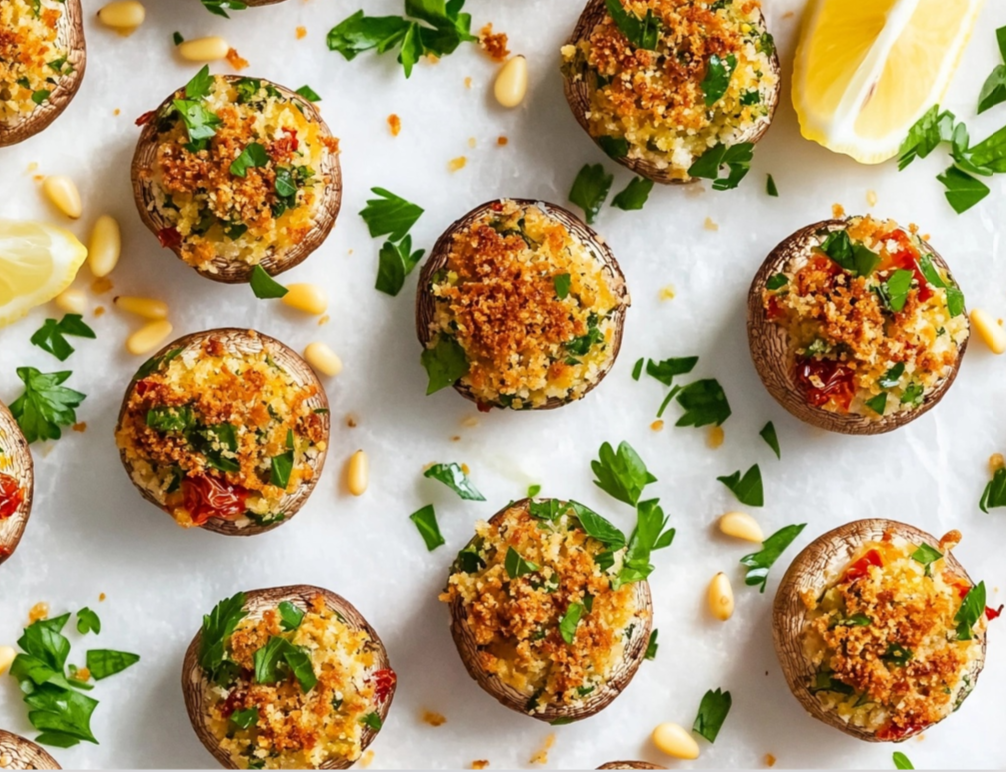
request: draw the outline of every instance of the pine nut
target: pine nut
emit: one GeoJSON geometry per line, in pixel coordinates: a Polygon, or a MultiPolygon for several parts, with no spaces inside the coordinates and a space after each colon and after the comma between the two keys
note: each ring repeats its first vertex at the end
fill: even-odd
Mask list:
{"type": "Polygon", "coordinates": [[[700,753],[698,743],[690,733],[678,724],[668,722],[657,725],[652,734],[652,739],[655,745],[661,752],[678,759],[691,760],[697,759],[700,753]]]}
{"type": "Polygon", "coordinates": [[[65,215],[73,219],[78,219],[82,213],[82,204],[79,192],[75,184],[70,178],[60,175],[53,175],[45,178],[42,184],[43,191],[52,204],[65,215]]]}
{"type": "Polygon", "coordinates": [[[288,292],[282,297],[282,302],[294,309],[313,315],[321,315],[327,310],[328,302],[327,296],[324,290],[316,285],[307,283],[296,283],[287,286],[288,292]]]}
{"type": "Polygon", "coordinates": [[[729,579],[724,573],[720,572],[715,575],[709,586],[708,593],[708,601],[710,610],[714,617],[721,621],[726,621],[732,616],[734,609],[734,597],[729,579]]]}
{"type": "Polygon", "coordinates": [[[98,18],[101,23],[111,28],[124,31],[132,31],[142,25],[145,19],[145,7],[136,0],[115,0],[102,7],[98,12],[98,18]]]}
{"type": "Polygon", "coordinates": [[[195,62],[206,62],[218,60],[225,58],[230,48],[226,40],[219,36],[210,36],[185,41],[176,47],[178,52],[184,60],[195,62]]]}
{"type": "Polygon", "coordinates": [[[121,252],[121,235],[119,226],[116,220],[108,215],[102,215],[95,222],[91,235],[88,256],[88,265],[93,275],[97,278],[103,278],[112,272],[118,263],[121,252]]]}
{"type": "Polygon", "coordinates": [[[332,377],[341,373],[343,366],[341,359],[328,345],[322,342],[313,342],[307,346],[304,352],[304,358],[314,369],[324,375],[332,377]]]}
{"type": "Polygon", "coordinates": [[[56,297],[54,302],[58,309],[65,313],[83,315],[87,308],[87,298],[85,293],[81,290],[72,288],[66,290],[56,297]]]}
{"type": "Polygon", "coordinates": [[[528,86],[528,71],[527,62],[524,56],[519,55],[512,58],[501,68],[494,85],[494,91],[495,97],[499,104],[506,108],[514,108],[520,105],[525,98],[528,86]]]}
{"type": "Polygon", "coordinates": [[[16,656],[15,650],[9,646],[0,646],[0,676],[9,668],[16,656]]]}
{"type": "Polygon", "coordinates": [[[116,296],[113,301],[116,307],[126,312],[151,320],[163,320],[167,318],[168,312],[168,305],[162,301],[149,298],[125,296],[116,296]]]}
{"type": "Polygon", "coordinates": [[[350,459],[347,468],[347,486],[351,494],[355,496],[361,496],[367,489],[369,482],[369,461],[366,453],[362,450],[357,450],[350,459]]]}
{"type": "Polygon", "coordinates": [[[764,542],[764,534],[758,522],[751,516],[742,512],[728,512],[719,519],[719,528],[722,533],[729,536],[757,543],[764,542]]]}
{"type": "Polygon", "coordinates": [[[999,324],[993,316],[983,309],[975,308],[971,313],[971,321],[979,336],[994,354],[1000,355],[1006,352],[1006,330],[999,324]]]}
{"type": "Polygon", "coordinates": [[[171,333],[173,329],[172,325],[166,321],[155,321],[145,325],[131,335],[126,342],[126,348],[129,353],[135,355],[146,355],[155,350],[171,333]]]}

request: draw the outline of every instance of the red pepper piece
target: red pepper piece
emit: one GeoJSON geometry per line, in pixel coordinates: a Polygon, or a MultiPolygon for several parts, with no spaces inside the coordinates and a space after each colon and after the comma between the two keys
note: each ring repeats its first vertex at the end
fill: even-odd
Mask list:
{"type": "Polygon", "coordinates": [[[182,237],[178,230],[172,227],[173,228],[165,228],[160,230],[157,235],[159,241],[164,248],[173,248],[181,245],[182,241],[182,237]]]}
{"type": "Polygon", "coordinates": [[[17,512],[24,500],[24,491],[15,478],[9,475],[4,474],[0,474],[0,521],[11,517],[17,512]]]}
{"type": "Polygon", "coordinates": [[[397,675],[391,668],[376,671],[369,680],[374,683],[375,697],[378,703],[382,703],[386,701],[391,694],[397,682],[397,675]]]}
{"type": "Polygon", "coordinates": [[[243,515],[246,510],[246,502],[251,492],[240,486],[233,486],[209,476],[197,476],[183,481],[182,488],[185,506],[196,525],[202,525],[214,517],[226,520],[233,520],[243,515]]]}
{"type": "Polygon", "coordinates": [[[844,581],[854,581],[869,575],[869,567],[874,566],[880,567],[883,565],[881,557],[877,550],[870,550],[864,556],[849,567],[844,577],[844,581]]]}
{"type": "Polygon", "coordinates": [[[843,364],[834,360],[807,358],[797,361],[796,378],[803,387],[808,401],[816,407],[822,407],[832,400],[839,408],[848,411],[855,393],[855,389],[853,384],[854,372],[843,364]],[[819,379],[823,386],[817,386],[815,381],[819,379]]]}
{"type": "Polygon", "coordinates": [[[1003,610],[1004,606],[1002,604],[998,609],[994,609],[990,607],[986,607],[985,612],[986,617],[988,621],[992,621],[1002,615],[1003,610]]]}
{"type": "Polygon", "coordinates": [[[134,123],[138,126],[144,126],[152,120],[156,113],[156,111],[148,111],[140,116],[134,123]]]}

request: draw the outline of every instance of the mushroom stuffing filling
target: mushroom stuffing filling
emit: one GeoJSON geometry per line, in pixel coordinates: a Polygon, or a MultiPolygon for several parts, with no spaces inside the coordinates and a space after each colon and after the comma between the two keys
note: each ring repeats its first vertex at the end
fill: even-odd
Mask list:
{"type": "Polygon", "coordinates": [[[215,259],[256,265],[271,254],[278,259],[299,244],[313,228],[323,200],[321,193],[329,181],[320,173],[329,155],[338,153],[338,144],[310,114],[301,99],[285,95],[270,83],[259,79],[213,77],[205,67],[177,97],[156,113],[145,116],[140,121],[156,121],[156,157],[151,167],[140,172],[152,185],[155,199],[148,205],[166,224],[158,235],[163,246],[178,247],[184,260],[198,269],[216,272],[215,259]]]}
{"type": "Polygon", "coordinates": [[[59,42],[59,24],[65,9],[58,0],[5,0],[0,6],[0,122],[12,122],[46,103],[62,77],[72,74],[74,67],[68,60],[68,51],[59,42]]]}
{"type": "Polygon", "coordinates": [[[953,373],[969,331],[962,294],[944,269],[936,264],[914,226],[907,232],[892,221],[879,221],[867,216],[851,218],[841,230],[821,230],[819,245],[793,258],[783,271],[769,278],[762,298],[768,318],[785,330],[792,359],[793,377],[810,404],[838,414],[852,413],[876,421],[886,415],[917,409],[953,373]]]}
{"type": "Polygon", "coordinates": [[[477,666],[528,698],[526,708],[528,713],[544,713],[550,706],[578,707],[606,686],[624,660],[626,647],[635,635],[644,635],[647,610],[639,606],[635,586],[617,581],[626,550],[614,550],[586,534],[577,517],[576,503],[547,500],[509,508],[501,519],[477,524],[475,540],[460,554],[441,600],[449,603],[460,602],[478,650],[477,666]]]}
{"type": "Polygon", "coordinates": [[[323,419],[309,402],[317,393],[317,386],[300,384],[264,350],[253,354],[235,353],[217,338],[209,338],[197,349],[176,349],[145,365],[129,395],[116,440],[135,480],[184,527],[201,526],[213,517],[235,522],[238,527],[283,521],[283,501],[314,478],[316,464],[326,445],[323,419]]]}
{"type": "Polygon", "coordinates": [[[985,607],[985,583],[974,586],[950,567],[945,556],[960,541],[960,533],[952,530],[935,545],[915,543],[889,533],[881,540],[863,544],[842,573],[819,597],[802,598],[810,610],[804,629],[804,650],[817,672],[809,688],[826,709],[836,712],[844,721],[872,732],[884,740],[899,740],[947,717],[962,703],[972,688],[976,665],[982,657],[986,624],[997,612],[985,607]]]}
{"type": "Polygon", "coordinates": [[[378,732],[382,726],[381,708],[391,694],[397,677],[391,669],[375,669],[379,662],[378,647],[367,631],[351,627],[340,613],[328,607],[323,596],[315,596],[306,609],[287,600],[253,618],[241,610],[245,601],[242,593],[222,603],[204,620],[199,659],[204,676],[203,693],[204,715],[200,717],[238,769],[315,769],[332,762],[355,761],[361,757],[366,732],[378,732]],[[221,624],[234,631],[221,636],[221,624]]]}
{"type": "Polygon", "coordinates": [[[446,349],[458,350],[468,364],[460,381],[479,403],[521,409],[541,407],[551,399],[570,400],[580,399],[608,368],[616,351],[617,311],[622,303],[623,283],[580,238],[538,206],[504,200],[454,235],[445,266],[433,275],[430,290],[436,303],[427,348],[437,357],[446,349]]]}
{"type": "Polygon", "coordinates": [[[580,42],[562,47],[566,77],[587,83],[590,93],[588,129],[610,155],[643,160],[670,172],[676,180],[690,181],[689,168],[715,145],[732,146],[751,134],[758,124],[770,122],[778,81],[773,60],[775,49],[772,37],[765,29],[758,0],[608,0],[608,12],[580,42]],[[621,9],[622,22],[612,17],[612,7],[621,9]],[[640,29],[635,40],[627,36],[625,29],[640,29]]]}

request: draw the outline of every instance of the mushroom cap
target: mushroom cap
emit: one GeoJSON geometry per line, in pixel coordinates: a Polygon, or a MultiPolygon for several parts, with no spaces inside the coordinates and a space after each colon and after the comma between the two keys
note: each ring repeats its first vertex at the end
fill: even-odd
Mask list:
{"type": "Polygon", "coordinates": [[[19,508],[10,518],[0,519],[0,564],[7,560],[17,547],[22,537],[31,513],[34,489],[34,477],[33,462],[29,447],[16,420],[4,404],[0,402],[0,453],[9,460],[9,466],[0,468],[0,473],[9,475],[21,482],[24,487],[24,498],[19,508]]]}
{"type": "MultiPolygon", "coordinates": [[[[500,202],[509,201],[524,207],[535,206],[564,226],[596,256],[614,281],[621,302],[612,313],[614,332],[611,356],[603,368],[597,373],[596,380],[585,389],[584,396],[598,386],[614,365],[621,347],[626,313],[631,301],[622,271],[611,249],[597,233],[571,212],[557,205],[532,199],[504,198],[482,204],[451,225],[437,241],[421,272],[417,287],[416,310],[416,332],[424,350],[432,337],[430,326],[436,315],[436,302],[430,288],[433,275],[447,264],[456,234],[468,228],[500,202]]],[[[459,380],[452,387],[469,401],[482,405],[468,387],[459,380]]],[[[544,404],[532,409],[545,410],[558,408],[568,404],[569,400],[553,397],[544,404]]]]}
{"type": "MultiPolygon", "coordinates": [[[[598,138],[592,134],[588,116],[591,111],[591,88],[585,76],[577,80],[564,72],[564,93],[576,120],[598,146],[604,150],[598,138]]],[[[686,180],[676,179],[668,169],[662,169],[648,160],[628,157],[612,158],[638,175],[661,184],[690,184],[700,179],[692,177],[686,180]]],[[[589,38],[594,29],[608,14],[605,0],[588,0],[567,45],[575,45],[589,38]]],[[[734,144],[757,143],[769,129],[780,97],[782,80],[780,76],[772,93],[767,117],[755,122],[736,138],[734,144]]],[[[773,72],[778,75],[781,70],[777,52],[770,57],[773,72]]],[[[763,31],[767,31],[764,15],[758,8],[759,25],[763,31]]]]}
{"type": "Polygon", "coordinates": [[[5,755],[10,757],[13,763],[10,769],[35,769],[39,770],[50,769],[57,770],[62,769],[57,761],[44,749],[35,743],[22,737],[0,729],[0,759],[5,755]]]}
{"type": "MultiPolygon", "coordinates": [[[[485,691],[506,707],[525,715],[549,723],[559,719],[577,721],[591,717],[606,707],[628,686],[645,658],[652,627],[652,599],[648,582],[644,580],[633,584],[637,607],[637,614],[633,622],[639,631],[625,649],[623,659],[607,683],[590,694],[579,707],[548,706],[544,712],[528,713],[526,707],[529,699],[528,695],[506,684],[496,675],[485,671],[479,664],[479,646],[468,623],[464,604],[460,598],[454,598],[449,605],[451,620],[451,633],[458,651],[469,675],[485,691]]],[[[489,520],[492,525],[502,520],[510,509],[517,508],[527,509],[532,499],[526,498],[505,506],[489,520]]],[[[474,538],[467,546],[474,545],[474,538]]]]}
{"type": "MultiPolygon", "coordinates": [[[[773,608],[773,641],[776,653],[791,692],[813,717],[854,737],[871,742],[884,742],[872,732],[849,724],[835,712],[825,709],[809,688],[817,670],[804,654],[802,639],[808,611],[801,598],[802,593],[813,593],[815,597],[834,581],[840,571],[847,566],[859,548],[865,543],[880,540],[887,531],[915,543],[939,544],[939,539],[911,525],[886,519],[866,519],[852,522],[825,533],[810,544],[796,557],[783,578],[775,597],[773,608]]],[[[973,689],[985,663],[986,637],[982,633],[982,653],[969,672],[973,689]]],[[[953,553],[947,552],[945,558],[949,567],[957,574],[972,581],[953,553]]],[[[896,741],[901,742],[927,729],[923,727],[896,741]]]]}
{"type": "Polygon", "coordinates": [[[645,770],[662,770],[667,768],[665,767],[641,761],[614,761],[603,764],[596,769],[601,770],[624,770],[628,769],[645,770]]]}
{"type": "MultiPolygon", "coordinates": [[[[783,328],[769,319],[764,309],[763,296],[767,281],[775,274],[783,271],[793,258],[820,245],[823,239],[818,233],[825,230],[831,232],[846,229],[848,219],[832,219],[809,225],[787,238],[770,253],[753,279],[748,298],[747,328],[750,350],[758,374],[771,395],[792,415],[818,428],[849,435],[872,435],[890,432],[915,420],[933,408],[944,396],[956,378],[968,344],[967,340],[960,346],[957,360],[951,372],[924,400],[921,405],[911,410],[900,411],[874,419],[852,413],[840,414],[810,404],[793,377],[794,368],[787,334],[783,328]]],[[[926,242],[922,241],[921,250],[953,280],[949,267],[942,257],[926,242]]]]}
{"type": "Polygon", "coordinates": [[[245,3],[250,6],[261,6],[277,4],[286,0],[244,0],[245,3]]]}
{"type": "Polygon", "coordinates": [[[65,110],[80,88],[86,70],[86,51],[81,0],[61,0],[64,6],[58,25],[57,43],[67,50],[67,62],[73,66],[73,72],[59,78],[48,99],[28,113],[9,123],[0,121],[0,147],[17,144],[43,131],[65,110]]]}
{"type": "MultiPolygon", "coordinates": [[[[245,608],[251,618],[260,617],[266,610],[276,608],[282,601],[288,601],[303,609],[308,608],[316,596],[323,596],[329,609],[339,613],[349,627],[367,632],[373,643],[376,656],[373,672],[391,668],[387,652],[379,636],[359,611],[346,599],[328,590],[310,585],[287,586],[247,591],[245,608]]],[[[224,768],[237,769],[228,753],[220,747],[218,740],[204,722],[207,706],[204,702],[207,680],[199,663],[199,651],[201,636],[200,632],[195,635],[186,652],[182,668],[182,688],[187,712],[192,726],[203,745],[224,768]]],[[[396,684],[391,684],[389,696],[377,709],[383,725],[394,698],[396,684]]],[[[361,752],[366,750],[379,733],[366,726],[361,739],[361,752]]],[[[322,765],[321,769],[347,769],[355,762],[348,760],[332,760],[322,765]]]]}
{"type": "MultiPolygon", "coordinates": [[[[245,355],[258,353],[264,349],[275,362],[294,377],[296,384],[317,387],[317,393],[304,403],[315,409],[328,410],[329,404],[325,390],[312,369],[300,356],[280,341],[256,331],[238,328],[220,328],[181,337],[161,349],[151,358],[158,358],[173,350],[200,350],[204,342],[210,339],[219,339],[229,351],[245,355]]],[[[266,524],[252,523],[242,528],[237,527],[233,522],[219,518],[211,518],[199,528],[228,536],[252,536],[272,530],[290,521],[307,501],[321,475],[327,455],[327,448],[320,450],[312,479],[301,484],[294,493],[285,493],[280,510],[286,518],[266,524]]],[[[164,511],[171,513],[148,491],[139,485],[133,477],[131,465],[126,457],[125,451],[120,449],[120,458],[134,485],[145,499],[164,511]]],[[[116,427],[116,433],[122,426],[130,396],[139,379],[134,375],[123,398],[116,427]]],[[[320,415],[327,439],[330,429],[330,414],[326,411],[320,415]]]]}
{"type": "MultiPolygon", "coordinates": [[[[343,187],[340,161],[337,153],[329,152],[318,171],[319,176],[328,180],[319,197],[314,224],[306,235],[279,257],[272,250],[258,263],[272,276],[276,276],[300,264],[325,241],[332,229],[341,208],[343,187]]],[[[158,145],[157,120],[150,120],[144,126],[136,147],[131,166],[131,177],[135,201],[140,218],[155,236],[170,225],[157,211],[153,183],[142,173],[154,167],[158,145]]],[[[202,276],[219,282],[232,284],[249,282],[255,266],[242,260],[230,261],[218,256],[211,261],[217,272],[194,267],[202,276]]],[[[261,82],[275,88],[286,98],[298,104],[307,119],[319,125],[322,136],[333,135],[314,104],[287,88],[260,77],[261,82]]],[[[167,97],[155,111],[156,115],[183,92],[183,87],[167,97]]],[[[230,82],[242,80],[247,76],[225,75],[219,76],[230,82]]],[[[169,247],[184,262],[181,245],[169,247]]]]}

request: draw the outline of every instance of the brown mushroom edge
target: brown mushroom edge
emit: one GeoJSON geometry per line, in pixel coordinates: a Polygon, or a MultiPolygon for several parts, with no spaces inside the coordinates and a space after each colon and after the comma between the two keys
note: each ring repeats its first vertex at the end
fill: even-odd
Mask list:
{"type": "MultiPolygon", "coordinates": [[[[838,231],[846,228],[848,220],[832,219],[809,225],[787,238],[771,252],[755,276],[748,294],[747,326],[750,352],[758,374],[770,394],[791,414],[810,425],[833,432],[852,435],[874,435],[893,431],[920,417],[936,406],[954,382],[967,349],[968,341],[961,345],[956,363],[951,373],[927,396],[919,407],[874,419],[854,414],[840,414],[809,404],[801,387],[794,380],[794,363],[786,332],[768,318],[762,301],[767,281],[774,275],[783,271],[795,257],[820,245],[823,239],[818,233],[838,231]]],[[[952,281],[953,277],[947,262],[924,240],[921,247],[952,281]]]]}
{"type": "MultiPolygon", "coordinates": [[[[911,525],[884,519],[868,519],[851,522],[822,535],[805,548],[790,565],[775,596],[773,611],[773,641],[775,650],[790,690],[811,716],[856,738],[870,742],[889,742],[880,739],[872,732],[849,724],[833,711],[826,710],[810,691],[809,685],[816,676],[816,669],[803,653],[802,636],[808,611],[800,596],[808,591],[818,595],[846,567],[862,544],[881,539],[887,531],[913,542],[935,544],[939,542],[937,538],[911,525]]],[[[986,640],[983,636],[981,657],[974,664],[970,673],[973,688],[984,665],[986,640]]],[[[952,570],[971,581],[963,567],[950,552],[945,557],[952,570]]],[[[929,725],[893,742],[903,742],[934,726],[929,725]]]]}
{"type": "MultiPolygon", "coordinates": [[[[641,631],[628,646],[622,663],[605,686],[594,693],[579,707],[550,706],[543,712],[530,713],[526,710],[528,695],[504,683],[499,677],[484,670],[478,664],[479,647],[469,626],[463,602],[456,597],[450,604],[451,633],[460,656],[470,677],[485,691],[507,708],[550,724],[560,719],[564,722],[578,721],[593,716],[609,705],[630,683],[645,658],[652,627],[652,599],[648,582],[644,580],[634,584],[639,612],[635,621],[641,631]]],[[[507,505],[488,521],[494,523],[502,519],[511,508],[527,508],[531,500],[527,498],[507,505]]],[[[474,544],[474,538],[466,547],[474,544]]]]}
{"type": "Polygon", "coordinates": [[[34,490],[34,477],[33,460],[27,443],[16,420],[4,404],[0,402],[0,451],[10,462],[8,466],[0,467],[0,473],[12,476],[24,486],[24,498],[19,508],[11,517],[0,520],[0,564],[4,563],[13,553],[19,544],[31,514],[34,490]]]}
{"type": "Polygon", "coordinates": [[[284,0],[245,0],[246,5],[253,6],[263,6],[276,4],[286,1],[284,0]]]}
{"type": "MultiPolygon", "coordinates": [[[[591,110],[591,90],[585,75],[577,81],[564,72],[563,77],[565,95],[571,110],[577,121],[599,148],[604,149],[599,137],[593,136],[587,117],[591,110]]],[[[684,180],[674,178],[672,173],[646,160],[626,157],[612,158],[638,175],[661,184],[692,184],[700,179],[694,177],[684,180]]],[[[580,17],[567,45],[575,45],[588,38],[594,29],[607,15],[606,0],[589,0],[580,17]]],[[[767,120],[759,120],[737,138],[734,144],[757,143],[770,128],[780,98],[782,78],[778,76],[767,120]]],[[[779,76],[781,70],[778,54],[774,52],[771,58],[773,71],[779,76]]],[[[764,14],[759,11],[761,29],[767,32],[764,14]]]]}
{"type": "MultiPolygon", "coordinates": [[[[275,362],[293,375],[298,383],[317,386],[317,394],[305,403],[316,409],[328,410],[329,404],[326,392],[311,367],[289,347],[275,339],[261,333],[238,328],[221,328],[182,337],[169,344],[153,355],[152,359],[164,356],[167,352],[179,349],[199,349],[205,341],[212,338],[221,338],[228,349],[247,354],[256,353],[265,348],[275,362]]],[[[261,525],[253,523],[242,528],[237,527],[234,523],[220,518],[212,518],[197,528],[229,536],[252,536],[270,531],[292,520],[307,501],[321,475],[327,455],[327,447],[320,454],[311,480],[299,487],[296,493],[285,495],[281,509],[286,518],[277,522],[261,525]]],[[[125,456],[124,451],[120,450],[120,458],[130,478],[143,497],[163,511],[169,511],[148,491],[133,480],[132,469],[125,456]]],[[[126,390],[117,420],[116,434],[121,427],[129,398],[139,378],[134,376],[126,390]]],[[[321,414],[326,438],[330,431],[330,414],[326,412],[321,414]]]]}
{"type": "MultiPolygon", "coordinates": [[[[273,277],[299,265],[325,241],[333,228],[341,208],[343,188],[340,162],[338,153],[330,153],[318,173],[329,179],[321,196],[314,224],[305,237],[279,258],[273,250],[258,264],[273,277]]],[[[142,221],[155,236],[171,225],[156,211],[153,184],[148,180],[144,180],[142,172],[152,169],[156,159],[157,144],[157,120],[146,122],[137,144],[131,166],[131,179],[137,210],[142,221]]],[[[229,261],[218,256],[212,262],[216,272],[192,266],[200,275],[218,282],[232,284],[249,282],[255,266],[244,261],[229,261]]],[[[259,79],[265,84],[271,85],[285,97],[297,103],[306,117],[319,125],[323,135],[332,136],[331,132],[315,105],[289,89],[266,79],[259,79]]],[[[184,92],[183,88],[173,93],[156,108],[155,113],[159,112],[184,92]]],[[[181,245],[169,247],[184,263],[181,245]]],[[[247,76],[221,75],[230,82],[241,80],[247,76]]]]}
{"type": "MultiPolygon", "coordinates": [[[[294,585],[245,592],[246,601],[245,608],[253,619],[269,609],[275,609],[282,601],[288,601],[303,609],[309,608],[312,600],[319,595],[323,596],[328,607],[342,616],[350,627],[367,632],[376,647],[375,671],[391,668],[387,652],[380,638],[360,612],[347,600],[328,590],[308,585],[294,585]]],[[[194,637],[185,654],[182,670],[182,687],[186,708],[192,727],[205,747],[224,768],[237,769],[228,752],[220,748],[219,742],[204,722],[206,711],[204,692],[207,682],[199,663],[200,632],[194,637]]],[[[396,687],[392,685],[387,699],[379,705],[378,711],[383,725],[393,701],[396,687]]],[[[378,733],[369,727],[364,730],[361,740],[361,754],[372,743],[378,733]]],[[[348,760],[333,760],[322,765],[321,769],[348,769],[355,762],[348,760]]]]}
{"type": "MultiPolygon", "coordinates": [[[[510,201],[522,206],[536,206],[563,225],[595,255],[614,279],[622,303],[613,311],[614,331],[613,350],[607,365],[598,372],[596,380],[586,388],[581,399],[598,386],[615,364],[621,347],[626,313],[631,301],[622,271],[612,251],[597,233],[570,211],[550,203],[531,199],[501,198],[484,204],[476,208],[450,226],[437,241],[421,272],[418,283],[416,305],[416,332],[424,351],[432,336],[429,328],[436,314],[436,302],[430,290],[433,275],[447,264],[455,236],[489,211],[499,202],[510,201]]],[[[459,379],[452,387],[463,397],[480,406],[484,406],[459,379]]],[[[530,410],[550,410],[569,404],[571,400],[552,397],[545,404],[530,410]]],[[[494,404],[490,407],[505,408],[500,404],[494,404]]]]}
{"type": "Polygon", "coordinates": [[[62,769],[56,760],[44,749],[35,743],[22,737],[0,729],[0,758],[9,757],[11,764],[2,768],[16,769],[39,770],[50,769],[57,770],[62,769]]]}
{"type": "Polygon", "coordinates": [[[64,5],[64,12],[59,20],[57,38],[58,43],[67,50],[67,62],[74,67],[70,74],[59,78],[48,99],[30,112],[10,123],[0,122],[0,147],[17,144],[43,131],[59,117],[74,98],[82,83],[86,67],[86,49],[81,0],[61,0],[64,5]]]}
{"type": "Polygon", "coordinates": [[[662,766],[640,761],[614,761],[602,765],[597,768],[599,770],[625,770],[629,769],[644,770],[662,770],[667,768],[662,766]]]}

